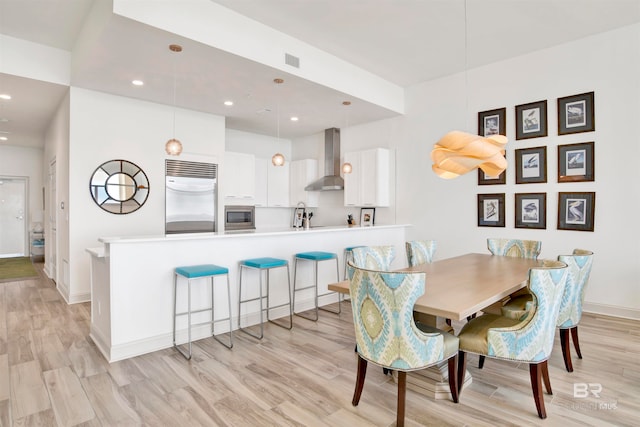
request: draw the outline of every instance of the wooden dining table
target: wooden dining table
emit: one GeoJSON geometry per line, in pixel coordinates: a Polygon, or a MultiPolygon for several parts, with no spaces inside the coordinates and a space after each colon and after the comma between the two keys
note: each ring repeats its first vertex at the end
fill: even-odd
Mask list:
{"type": "MultiPolygon", "coordinates": [[[[423,264],[398,270],[398,272],[426,272],[425,293],[416,301],[414,312],[455,320],[462,320],[501,300],[526,286],[529,268],[543,265],[543,260],[538,260],[473,253],[437,261],[430,264],[423,264]]],[[[328,285],[328,290],[349,294],[349,281],[343,281],[328,285]]]]}
{"type": "MultiPolygon", "coordinates": [[[[410,271],[426,273],[425,282],[425,292],[416,302],[414,309],[414,316],[422,322],[453,332],[452,328],[445,324],[444,319],[462,320],[503,299],[526,286],[529,268],[543,266],[543,261],[513,257],[498,256],[487,254],[470,253],[464,255],[401,269],[395,271],[402,272],[410,271]]],[[[412,372],[407,377],[407,387],[436,399],[450,398],[447,375],[446,363],[425,370],[412,372]]],[[[349,281],[343,281],[328,285],[328,290],[349,294],[349,281]]],[[[464,387],[471,383],[471,375],[466,373],[464,387]]]]}

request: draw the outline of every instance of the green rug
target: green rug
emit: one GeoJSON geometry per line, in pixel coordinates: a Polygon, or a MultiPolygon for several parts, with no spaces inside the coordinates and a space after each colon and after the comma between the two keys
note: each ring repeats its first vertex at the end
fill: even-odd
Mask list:
{"type": "Polygon", "coordinates": [[[38,274],[32,263],[31,259],[28,257],[16,257],[14,258],[0,258],[0,282],[12,281],[37,278],[38,274]]]}

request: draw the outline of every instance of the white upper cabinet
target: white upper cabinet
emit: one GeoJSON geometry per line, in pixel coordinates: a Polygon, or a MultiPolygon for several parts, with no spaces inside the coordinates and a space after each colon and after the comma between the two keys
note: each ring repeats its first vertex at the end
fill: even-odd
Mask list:
{"type": "Polygon", "coordinates": [[[255,185],[256,191],[255,202],[255,206],[260,207],[290,207],[289,194],[290,183],[289,173],[290,167],[287,162],[282,166],[276,166],[272,165],[271,159],[261,158],[255,158],[255,185]]]}
{"type": "Polygon", "coordinates": [[[344,201],[345,206],[358,206],[385,207],[389,206],[389,171],[390,167],[389,162],[389,149],[376,148],[357,152],[345,153],[344,157],[344,161],[352,164],[352,173],[344,175],[345,182],[344,201]]]}
{"type": "Polygon", "coordinates": [[[253,205],[255,202],[256,190],[255,183],[255,156],[252,154],[229,152],[225,152],[224,163],[224,176],[221,177],[221,185],[225,190],[225,205],[253,205]]]}
{"type": "Polygon", "coordinates": [[[290,166],[288,162],[281,166],[273,166],[269,160],[267,162],[267,206],[272,207],[289,207],[290,205],[289,197],[290,189],[290,180],[289,176],[290,172],[290,166]]]}
{"type": "Polygon", "coordinates": [[[267,177],[268,169],[266,169],[270,166],[270,162],[268,159],[260,158],[256,158],[255,161],[255,206],[260,207],[266,207],[268,203],[268,190],[267,177]]]}
{"type": "Polygon", "coordinates": [[[318,207],[319,192],[315,191],[305,191],[304,188],[318,178],[318,161],[315,159],[304,159],[290,162],[290,202],[291,206],[295,206],[299,202],[304,202],[307,207],[318,207]]]}

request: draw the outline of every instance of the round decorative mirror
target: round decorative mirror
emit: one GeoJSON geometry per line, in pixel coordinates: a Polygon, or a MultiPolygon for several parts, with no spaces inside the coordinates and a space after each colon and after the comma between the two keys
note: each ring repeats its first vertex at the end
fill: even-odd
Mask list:
{"type": "Polygon", "coordinates": [[[99,166],[94,172],[90,181],[90,189],[91,195],[96,204],[104,210],[114,214],[127,214],[135,211],[141,207],[145,202],[149,193],[149,183],[147,177],[143,170],[133,163],[125,160],[110,160],[99,166]]]}

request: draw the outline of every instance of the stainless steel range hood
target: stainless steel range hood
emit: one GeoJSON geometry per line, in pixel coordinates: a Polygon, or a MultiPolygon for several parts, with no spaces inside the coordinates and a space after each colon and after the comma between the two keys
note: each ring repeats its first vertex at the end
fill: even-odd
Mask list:
{"type": "Polygon", "coordinates": [[[324,151],[325,176],[305,187],[305,191],[319,191],[342,190],[344,187],[344,181],[340,175],[340,129],[336,128],[325,129],[325,153],[324,151]]]}

